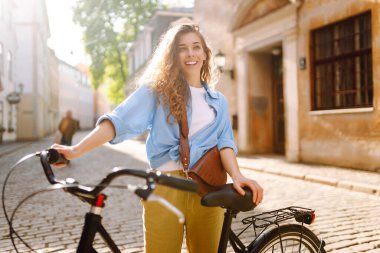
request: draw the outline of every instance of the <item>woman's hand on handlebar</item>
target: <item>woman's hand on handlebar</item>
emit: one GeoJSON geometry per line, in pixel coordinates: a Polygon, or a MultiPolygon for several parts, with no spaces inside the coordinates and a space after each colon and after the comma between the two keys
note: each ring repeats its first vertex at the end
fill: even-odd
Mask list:
{"type": "MultiPolygon", "coordinates": [[[[80,156],[80,154],[76,148],[76,146],[67,146],[65,145],[55,144],[51,146],[51,148],[56,150],[66,158],[64,159],[70,160],[74,159],[80,156]]],[[[63,164],[54,164],[55,167],[62,167],[65,165],[63,164]]]]}
{"type": "MultiPolygon", "coordinates": [[[[51,148],[55,149],[61,154],[68,160],[74,159],[98,147],[114,138],[115,134],[115,130],[113,125],[111,121],[107,120],[103,120],[103,121],[77,144],[73,146],[68,146],[56,144],[52,145],[51,148]]],[[[61,165],[57,167],[62,167],[61,165]]]]}

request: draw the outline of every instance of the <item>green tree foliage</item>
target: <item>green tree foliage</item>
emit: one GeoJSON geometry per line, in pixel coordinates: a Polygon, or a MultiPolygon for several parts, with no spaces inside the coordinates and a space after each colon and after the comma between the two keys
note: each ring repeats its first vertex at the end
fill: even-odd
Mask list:
{"type": "Polygon", "coordinates": [[[74,21],[84,29],[84,35],[85,49],[91,58],[91,64],[90,68],[91,76],[91,82],[95,90],[103,83],[108,84],[107,93],[110,101],[116,104],[124,99],[124,86],[128,77],[128,59],[126,54],[126,50],[129,43],[133,41],[142,27],[152,15],[154,10],[161,7],[159,0],[77,0],[74,10],[74,21]]]}

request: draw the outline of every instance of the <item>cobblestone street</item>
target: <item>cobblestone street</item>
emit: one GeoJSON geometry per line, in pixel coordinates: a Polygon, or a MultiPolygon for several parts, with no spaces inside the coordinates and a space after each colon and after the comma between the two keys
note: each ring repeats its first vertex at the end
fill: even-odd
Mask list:
{"type": "MultiPolygon", "coordinates": [[[[250,169],[242,169],[243,173],[261,183],[265,190],[264,202],[252,212],[240,214],[233,225],[237,228],[241,219],[252,214],[293,205],[311,208],[316,210],[316,222],[309,227],[321,238],[326,241],[326,251],[339,253],[348,252],[365,252],[369,253],[380,252],[380,195],[371,194],[304,180],[276,175],[272,173],[261,172],[250,169]]],[[[83,217],[89,208],[86,204],[60,190],[42,192],[28,200],[20,207],[15,216],[14,223],[17,233],[37,252],[58,252],[62,253],[75,252],[83,224],[83,217]]],[[[82,184],[92,185],[98,182],[115,166],[125,166],[135,168],[147,168],[145,153],[145,146],[137,140],[132,140],[116,146],[106,145],[74,161],[67,167],[60,169],[56,169],[56,176],[61,179],[68,177],[74,178],[82,184]]],[[[110,188],[105,192],[108,196],[107,205],[104,210],[103,223],[123,252],[143,252],[142,209],[139,200],[125,189],[110,188]]],[[[11,176],[7,185],[5,202],[9,215],[19,202],[30,193],[49,187],[48,183],[37,158],[33,158],[20,165],[11,176]]],[[[7,173],[12,165],[24,155],[49,147],[52,143],[51,137],[46,139],[19,147],[15,150],[0,157],[0,178],[2,186],[7,173]]],[[[0,252],[14,252],[8,233],[7,224],[1,211],[0,218],[0,252]]],[[[114,184],[140,183],[138,179],[131,178],[116,179],[114,184]]],[[[101,252],[109,252],[99,238],[96,248],[101,252]]],[[[17,239],[16,241],[21,252],[30,252],[17,239]]],[[[255,167],[255,159],[244,159],[245,164],[251,162],[255,167]]],[[[76,138],[83,136],[83,131],[76,138]]],[[[251,230],[249,236],[253,236],[251,230]]]]}

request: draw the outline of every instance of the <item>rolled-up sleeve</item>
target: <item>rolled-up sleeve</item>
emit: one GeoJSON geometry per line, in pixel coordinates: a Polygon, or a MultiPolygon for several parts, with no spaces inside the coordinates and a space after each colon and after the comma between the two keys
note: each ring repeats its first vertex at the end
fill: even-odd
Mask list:
{"type": "Polygon", "coordinates": [[[217,145],[219,150],[223,149],[224,148],[232,148],[236,155],[238,151],[238,150],[234,141],[233,133],[232,128],[231,122],[229,116],[229,111],[228,104],[225,98],[223,97],[224,98],[220,101],[223,103],[222,105],[221,116],[222,118],[221,123],[224,125],[221,129],[220,133],[218,133],[218,143],[217,145]]]}
{"type": "Polygon", "coordinates": [[[100,124],[102,121],[107,119],[111,121],[114,127],[116,133],[114,138],[109,143],[115,144],[131,138],[141,134],[145,132],[146,130],[151,128],[152,121],[154,116],[156,105],[156,97],[153,91],[148,87],[149,86],[144,85],[139,88],[133,93],[129,96],[118,106],[110,113],[102,115],[97,121],[96,125],[100,124]]]}

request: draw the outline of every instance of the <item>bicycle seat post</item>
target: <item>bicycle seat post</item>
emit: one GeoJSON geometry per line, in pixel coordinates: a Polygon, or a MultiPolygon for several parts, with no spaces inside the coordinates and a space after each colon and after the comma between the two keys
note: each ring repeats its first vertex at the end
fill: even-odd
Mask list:
{"type": "Polygon", "coordinates": [[[91,206],[91,207],[90,211],[86,214],[85,218],[85,222],[82,233],[77,250],[78,253],[81,252],[91,252],[92,248],[92,244],[94,240],[95,236],[95,235],[98,231],[98,229],[101,224],[101,219],[102,219],[101,215],[104,205],[104,201],[106,197],[104,194],[99,194],[96,198],[94,203],[91,206]]]}
{"type": "Polygon", "coordinates": [[[224,218],[222,230],[219,243],[218,252],[219,253],[225,253],[227,248],[227,244],[229,239],[230,231],[233,217],[234,218],[235,218],[238,212],[227,208],[224,214],[224,218]]]}

